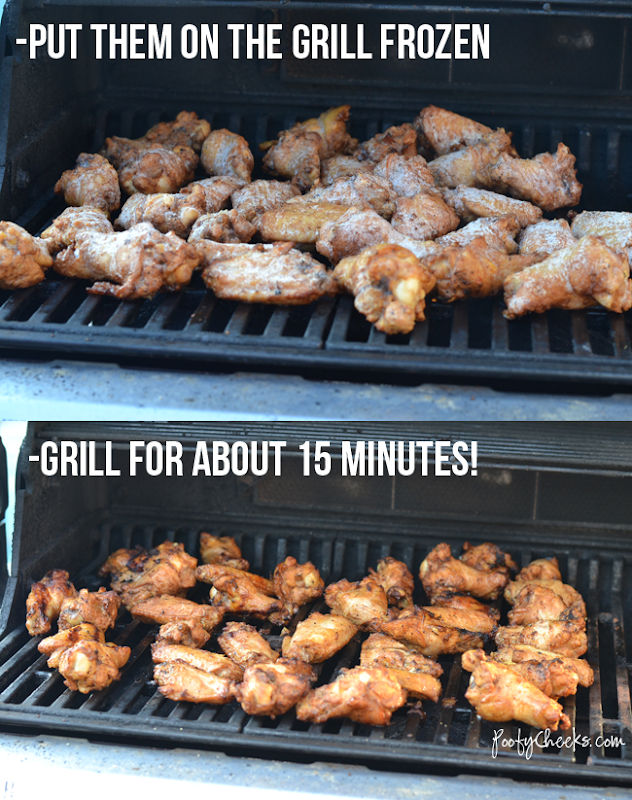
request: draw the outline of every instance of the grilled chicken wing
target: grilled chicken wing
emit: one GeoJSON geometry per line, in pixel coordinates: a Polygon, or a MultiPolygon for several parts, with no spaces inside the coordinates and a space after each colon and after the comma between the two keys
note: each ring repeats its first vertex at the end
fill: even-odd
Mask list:
{"type": "Polygon", "coordinates": [[[242,243],[249,242],[255,234],[257,230],[256,226],[246,220],[234,209],[203,215],[196,220],[191,229],[188,239],[189,243],[202,240],[209,240],[224,243],[242,243]]]}
{"type": "Polygon", "coordinates": [[[358,631],[358,627],[344,617],[336,614],[323,614],[315,612],[311,614],[308,618],[298,623],[294,635],[283,638],[282,655],[286,658],[296,658],[309,663],[321,663],[346,646],[358,631]]]}
{"type": "Polygon", "coordinates": [[[385,179],[370,173],[358,172],[352,175],[338,178],[328,186],[317,185],[304,195],[292,199],[288,202],[292,204],[319,203],[328,203],[348,207],[356,206],[361,207],[369,206],[382,216],[388,219],[394,214],[397,197],[389,182],[385,179]]]}
{"type": "Polygon", "coordinates": [[[263,213],[282,206],[288,201],[301,193],[298,187],[289,182],[257,180],[234,191],[231,197],[233,208],[244,218],[250,222],[255,222],[263,213]]]}
{"type": "Polygon", "coordinates": [[[435,610],[449,610],[432,608],[431,611],[414,606],[404,609],[395,616],[391,611],[391,619],[374,626],[381,632],[413,647],[425,656],[434,657],[444,653],[461,653],[473,648],[482,647],[489,635],[455,628],[445,624],[434,615],[435,610]]]}
{"type": "Polygon", "coordinates": [[[145,222],[149,223],[155,228],[165,234],[172,231],[180,237],[186,239],[194,223],[204,214],[206,205],[206,196],[204,190],[198,185],[194,190],[188,193],[176,193],[134,194],[125,203],[115,224],[116,230],[127,230],[140,223],[145,222]]]}
{"type": "Polygon", "coordinates": [[[195,586],[197,560],[186,553],[182,544],[166,541],[157,547],[148,551],[141,547],[130,550],[121,549],[112,554],[98,571],[101,577],[111,574],[111,588],[120,594],[123,603],[128,609],[141,602],[157,596],[168,595],[183,597],[188,589],[195,586]]]}
{"type": "Polygon", "coordinates": [[[156,645],[165,645],[169,644],[200,648],[204,646],[210,638],[210,633],[196,620],[164,623],[160,628],[156,640],[156,645]]]}
{"type": "Polygon", "coordinates": [[[249,570],[249,563],[242,556],[241,550],[236,543],[234,537],[217,537],[205,532],[200,532],[200,552],[202,564],[225,564],[234,568],[247,571],[249,570]]]}
{"type": "Polygon", "coordinates": [[[482,603],[475,598],[467,594],[460,592],[445,591],[431,597],[431,605],[446,608],[452,608],[467,611],[475,611],[487,614],[490,618],[496,622],[500,621],[500,610],[491,606],[482,603]]]}
{"type": "Polygon", "coordinates": [[[504,285],[507,308],[504,314],[509,320],[530,312],[540,313],[552,308],[578,309],[600,304],[614,312],[622,312],[632,308],[632,289],[629,278],[630,270],[627,258],[613,251],[599,239],[592,236],[585,236],[574,246],[557,252],[541,262],[507,278],[504,285]]]}
{"type": "Polygon", "coordinates": [[[401,233],[414,239],[421,241],[434,239],[456,229],[460,222],[459,218],[453,210],[436,192],[432,191],[423,191],[411,198],[403,197],[398,198],[396,202],[396,211],[391,221],[394,228],[401,233]]]}
{"type": "Polygon", "coordinates": [[[154,643],[151,647],[153,664],[180,662],[205,672],[211,673],[220,678],[239,682],[243,674],[243,669],[226,656],[196,648],[173,644],[154,643]]]}
{"type": "Polygon", "coordinates": [[[517,571],[517,566],[515,562],[508,553],[502,550],[495,544],[487,542],[480,545],[473,546],[469,542],[465,542],[463,546],[464,553],[459,557],[463,563],[480,570],[486,571],[494,569],[506,569],[507,575],[511,571],[517,571]]]}
{"type": "Polygon", "coordinates": [[[488,637],[492,637],[497,629],[495,621],[487,614],[480,611],[468,609],[467,610],[436,606],[420,607],[418,610],[425,612],[430,621],[443,626],[454,628],[472,633],[481,634],[488,637]]]}
{"type": "Polygon", "coordinates": [[[514,600],[514,606],[508,614],[509,625],[524,625],[544,620],[555,620],[560,619],[567,606],[564,600],[557,594],[553,590],[527,582],[514,600]]]}
{"type": "Polygon", "coordinates": [[[295,249],[292,242],[284,242],[271,245],[223,244],[202,240],[194,245],[202,256],[204,269],[202,275],[204,282],[218,297],[249,302],[258,302],[285,305],[301,305],[310,303],[325,295],[334,295],[338,290],[332,274],[319,262],[308,254],[295,249]]]}
{"type": "Polygon", "coordinates": [[[278,598],[284,601],[286,605],[291,611],[292,615],[297,612],[299,607],[318,598],[323,594],[325,584],[317,568],[310,561],[300,565],[291,555],[275,568],[273,576],[274,591],[278,598]]]}
{"type": "Polygon", "coordinates": [[[133,148],[123,151],[118,171],[120,185],[129,195],[139,192],[144,194],[177,192],[181,187],[192,181],[199,158],[191,148],[186,146],[177,146],[172,149],[167,149],[159,144],[153,144],[147,148],[139,149],[133,148]]]}
{"type": "Polygon", "coordinates": [[[516,578],[516,582],[522,581],[541,580],[561,580],[561,574],[557,558],[553,557],[535,560],[531,562],[519,572],[516,578]]]}
{"type": "Polygon", "coordinates": [[[339,284],[353,294],[355,308],[380,330],[388,334],[407,333],[413,329],[416,321],[425,319],[425,297],[435,285],[435,279],[412,252],[396,244],[379,244],[364,250],[358,255],[345,258],[338,263],[333,274],[339,284]]]}
{"type": "Polygon", "coordinates": [[[55,270],[62,275],[96,281],[87,291],[93,294],[103,294],[126,300],[150,298],[162,289],[174,291],[189,283],[193,271],[200,261],[200,257],[193,248],[173,233],[162,234],[146,222],[120,233],[106,234],[89,231],[77,235],[74,247],[69,247],[55,258],[55,270]]]}
{"type": "Polygon", "coordinates": [[[470,566],[452,557],[451,549],[448,544],[443,543],[436,546],[428,555],[420,567],[420,577],[426,593],[431,597],[444,591],[463,592],[471,594],[480,599],[493,600],[499,596],[509,581],[509,576],[506,568],[486,571],[480,570],[470,566]]]}
{"type": "MultiPolygon", "coordinates": [[[[432,161],[428,165],[437,186],[451,188],[462,186],[491,189],[496,188],[489,175],[488,168],[497,162],[501,155],[511,147],[510,137],[504,131],[501,130],[484,135],[478,143],[440,156],[432,161]]],[[[507,161],[515,160],[506,155],[507,161]]]]}
{"type": "Polygon", "coordinates": [[[77,159],[77,165],[74,169],[65,171],[55,185],[54,190],[56,194],[62,194],[67,204],[73,206],[89,206],[101,208],[107,215],[120,207],[121,196],[117,172],[107,159],[97,154],[81,153],[77,159]]]}
{"type": "Polygon", "coordinates": [[[224,609],[218,606],[202,605],[186,599],[169,595],[155,596],[132,605],[130,610],[133,617],[149,624],[160,624],[186,622],[200,624],[209,634],[220,623],[224,615],[224,609]]]}
{"type": "Polygon", "coordinates": [[[364,724],[385,726],[389,724],[393,712],[404,705],[408,695],[389,670],[379,667],[357,667],[350,670],[342,670],[334,682],[320,687],[312,691],[298,703],[296,709],[297,719],[321,724],[331,718],[346,717],[364,724]]]}
{"type": "Polygon", "coordinates": [[[386,557],[378,562],[376,571],[369,569],[369,574],[376,582],[380,584],[386,593],[389,603],[400,608],[404,608],[413,604],[414,579],[407,566],[402,562],[392,557],[386,557]]]}
{"type": "Polygon", "coordinates": [[[86,589],[81,589],[75,597],[67,597],[62,601],[58,624],[59,631],[85,623],[90,623],[104,631],[115,626],[116,621],[121,603],[121,597],[114,591],[106,591],[103,586],[96,592],[90,592],[86,589]]]}
{"type": "Polygon", "coordinates": [[[562,659],[545,659],[515,662],[511,658],[511,649],[505,649],[489,655],[493,661],[503,664],[534,685],[546,695],[555,699],[576,694],[578,683],[578,673],[562,659]]]}
{"type": "MultiPolygon", "coordinates": [[[[437,191],[434,178],[425,159],[419,155],[414,155],[409,157],[395,153],[392,153],[378,163],[375,167],[374,174],[389,181],[398,197],[412,198],[420,192],[430,190],[437,191]]],[[[361,162],[362,166],[373,162],[361,162]]]]}
{"type": "Polygon", "coordinates": [[[253,626],[239,622],[229,622],[225,626],[221,634],[218,638],[218,643],[224,653],[243,669],[256,664],[267,664],[275,662],[279,657],[279,653],[272,649],[266,640],[253,626]]]}
{"type": "Polygon", "coordinates": [[[225,704],[234,699],[236,684],[233,680],[202,669],[199,669],[181,661],[174,661],[154,665],[154,679],[158,685],[160,693],[169,699],[176,701],[186,701],[196,703],[206,703],[218,705],[225,704]]]}
{"type": "Polygon", "coordinates": [[[104,689],[120,677],[120,670],[128,661],[132,650],[128,647],[119,647],[111,643],[104,644],[93,641],[80,641],[64,650],[59,659],[58,670],[65,679],[64,683],[70,690],[86,694],[92,691],[100,691],[104,689]]]}
{"type": "Polygon", "coordinates": [[[408,650],[405,645],[381,634],[373,634],[362,644],[361,661],[361,667],[383,667],[389,669],[401,686],[413,696],[438,702],[441,692],[441,684],[435,675],[443,673],[441,667],[433,661],[420,654],[408,650]]]}
{"type": "Polygon", "coordinates": [[[375,167],[374,163],[370,161],[359,162],[354,156],[337,154],[321,162],[321,168],[320,183],[324,186],[330,186],[337,179],[343,177],[348,177],[361,172],[368,173],[372,173],[375,167]]]}
{"type": "Polygon", "coordinates": [[[310,665],[301,660],[280,658],[274,663],[261,663],[250,666],[245,670],[242,681],[236,689],[236,698],[246,713],[252,715],[267,715],[273,718],[283,715],[310,691],[312,685],[316,680],[316,674],[310,665]]]}
{"type": "Polygon", "coordinates": [[[49,632],[52,624],[59,616],[63,602],[67,598],[74,598],[78,592],[70,581],[68,572],[59,569],[55,569],[48,572],[41,581],[32,584],[26,603],[26,626],[29,633],[33,636],[49,632]]]}
{"type": "Polygon", "coordinates": [[[496,642],[499,648],[512,647],[518,645],[526,645],[542,650],[554,652],[567,657],[578,658],[587,651],[587,640],[584,620],[573,619],[566,621],[543,621],[523,626],[512,626],[500,628],[496,635],[496,642]]]}
{"type": "Polygon", "coordinates": [[[504,664],[494,662],[479,649],[462,655],[462,664],[465,669],[472,672],[469,687],[465,695],[482,718],[494,722],[517,720],[542,729],[549,728],[553,730],[570,728],[571,722],[560,705],[504,664]]]}
{"type": "Polygon", "coordinates": [[[582,616],[586,617],[585,610],[585,606],[581,594],[571,586],[566,584],[559,580],[553,580],[529,578],[527,581],[518,579],[508,584],[504,592],[505,599],[512,605],[516,604],[520,599],[525,597],[524,590],[528,586],[547,589],[552,591],[559,596],[567,607],[578,603],[583,612],[582,616]]]}
{"type": "Polygon", "coordinates": [[[322,201],[313,203],[301,202],[289,202],[282,206],[263,213],[257,222],[259,231],[263,240],[307,243],[313,243],[318,239],[320,230],[326,223],[338,220],[349,209],[345,205],[322,201]]]}
{"type": "Polygon", "coordinates": [[[587,661],[578,658],[566,657],[554,652],[539,649],[526,645],[513,645],[515,646],[505,647],[492,655],[503,663],[508,660],[516,664],[526,662],[530,663],[557,660],[574,671],[578,678],[579,686],[590,687],[594,681],[594,673],[587,661]]]}
{"type": "Polygon", "coordinates": [[[369,160],[378,163],[391,154],[398,154],[407,157],[413,157],[417,155],[417,133],[411,124],[405,122],[403,125],[390,127],[384,133],[378,134],[369,140],[360,144],[354,154],[357,160],[362,161],[369,160]]]}
{"type": "Polygon", "coordinates": [[[544,210],[549,211],[564,207],[577,205],[581,197],[582,186],[576,179],[575,157],[566,145],[559,143],[555,156],[548,152],[538,154],[533,159],[523,159],[511,157],[508,153],[501,153],[496,160],[483,170],[483,180],[489,184],[487,188],[492,188],[511,195],[519,199],[530,201],[544,210]]]}
{"type": "Polygon", "coordinates": [[[323,140],[317,132],[303,130],[288,130],[280,133],[279,140],[269,149],[264,158],[262,166],[265,172],[277,178],[288,179],[302,191],[306,191],[310,188],[319,180],[321,159],[320,152],[323,140]]]}
{"type": "Polygon", "coordinates": [[[491,128],[468,118],[433,105],[429,105],[422,110],[415,121],[415,127],[419,126],[435,153],[439,156],[479,143],[489,134],[493,132],[491,128]]]}
{"type": "Polygon", "coordinates": [[[628,255],[629,250],[632,246],[632,213],[626,212],[612,212],[584,211],[574,218],[571,226],[571,230],[574,237],[581,238],[588,235],[601,238],[613,251],[628,255]]]}
{"type": "Polygon", "coordinates": [[[114,229],[106,214],[102,209],[90,206],[82,206],[80,207],[71,207],[64,210],[61,215],[54,219],[51,225],[42,232],[41,237],[48,247],[49,252],[53,255],[68,247],[74,247],[78,234],[88,231],[106,234],[113,233],[114,229]]]}
{"type": "Polygon", "coordinates": [[[261,619],[269,619],[277,625],[290,619],[291,613],[282,601],[275,597],[272,582],[254,574],[216,563],[215,565],[203,565],[197,569],[198,580],[213,584],[210,595],[214,607],[219,607],[230,613],[241,614],[261,619]]]}
{"type": "Polygon", "coordinates": [[[494,217],[511,216],[517,219],[522,228],[538,223],[542,217],[542,210],[531,203],[486,190],[463,186],[459,186],[455,189],[443,189],[443,197],[446,203],[451,206],[463,221],[470,222],[482,217],[494,217]]]}
{"type": "Polygon", "coordinates": [[[552,220],[544,220],[528,226],[521,231],[518,238],[519,253],[523,255],[530,255],[535,254],[541,256],[542,260],[558,251],[577,244],[577,240],[572,233],[568,222],[562,218],[552,220]]]}
{"type": "Polygon", "coordinates": [[[88,623],[83,623],[59,632],[40,641],[38,645],[38,651],[43,654],[49,656],[47,664],[50,668],[58,668],[62,653],[67,649],[82,641],[96,642],[101,644],[105,644],[105,639],[104,632],[98,629],[95,625],[88,623]]]}
{"type": "Polygon", "coordinates": [[[242,136],[231,132],[226,129],[219,129],[211,132],[204,141],[202,146],[200,160],[207,173],[212,176],[230,176],[250,183],[254,163],[254,159],[247,142],[242,136]]]}
{"type": "Polygon", "coordinates": [[[517,249],[515,238],[520,229],[518,221],[515,217],[506,216],[499,217],[480,218],[455,231],[449,233],[437,238],[436,243],[442,247],[453,246],[466,246],[483,235],[488,246],[508,254],[516,253],[517,249]]]}
{"type": "Polygon", "coordinates": [[[375,626],[387,619],[388,603],[386,594],[382,586],[372,577],[366,577],[362,581],[353,583],[343,579],[327,587],[324,597],[327,604],[331,609],[332,613],[343,616],[363,630],[376,630],[375,626]]]}
{"type": "Polygon", "coordinates": [[[0,289],[21,289],[36,285],[45,279],[45,270],[53,264],[53,260],[49,253],[46,242],[33,236],[21,227],[11,222],[1,221],[0,226],[0,289]]]}
{"type": "Polygon", "coordinates": [[[251,184],[247,184],[242,180],[229,176],[216,176],[192,182],[182,188],[180,194],[188,194],[197,193],[200,187],[204,192],[205,198],[205,211],[207,214],[219,212],[223,209],[227,208],[231,200],[232,195],[244,188],[248,188],[251,184]]]}

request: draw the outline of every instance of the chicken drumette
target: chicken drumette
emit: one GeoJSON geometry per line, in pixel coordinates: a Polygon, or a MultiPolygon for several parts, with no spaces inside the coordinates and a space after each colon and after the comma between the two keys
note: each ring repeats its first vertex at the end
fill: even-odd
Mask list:
{"type": "Polygon", "coordinates": [[[1,221],[0,226],[0,289],[21,289],[36,285],[45,279],[45,269],[53,265],[53,260],[44,241],[33,236],[21,227],[11,222],[1,221]]]}
{"type": "Polygon", "coordinates": [[[511,571],[517,571],[517,566],[515,562],[508,553],[499,548],[497,545],[488,542],[475,546],[466,541],[463,546],[463,553],[460,557],[460,561],[470,566],[483,571],[494,570],[506,570],[506,574],[509,575],[511,571]]]}
{"type": "Polygon", "coordinates": [[[73,691],[78,691],[84,694],[94,691],[99,691],[104,689],[120,677],[120,670],[128,661],[132,650],[128,647],[119,647],[111,643],[104,644],[94,641],[80,641],[64,650],[59,659],[58,670],[65,679],[64,684],[73,691]]]}
{"type": "Polygon", "coordinates": [[[408,567],[402,562],[392,557],[386,557],[378,562],[376,571],[369,569],[369,575],[382,586],[390,604],[402,608],[412,605],[412,598],[414,587],[414,579],[408,567]]]}
{"type": "Polygon", "coordinates": [[[172,193],[134,194],[125,203],[115,224],[116,230],[127,230],[140,223],[147,222],[159,231],[165,234],[172,230],[179,237],[186,239],[194,223],[205,213],[206,203],[206,196],[204,190],[198,184],[190,193],[172,193]]]}
{"type": "Polygon", "coordinates": [[[516,582],[520,581],[539,580],[561,580],[562,578],[557,558],[552,557],[534,560],[521,570],[516,577],[516,582]]]}
{"type": "Polygon", "coordinates": [[[249,568],[249,563],[242,556],[241,550],[236,543],[234,538],[226,536],[222,537],[217,537],[205,532],[200,532],[200,554],[202,564],[224,564],[238,569],[247,571],[249,568]]]}
{"type": "Polygon", "coordinates": [[[465,247],[476,239],[482,236],[490,248],[496,249],[503,253],[512,254],[517,251],[515,238],[520,230],[519,222],[515,217],[509,216],[497,217],[480,218],[455,231],[446,234],[437,238],[436,243],[442,247],[453,246],[465,247]]]}
{"type": "Polygon", "coordinates": [[[86,589],[81,589],[77,595],[65,598],[62,602],[58,623],[59,631],[84,623],[91,623],[101,630],[105,631],[115,625],[121,603],[121,597],[114,591],[106,591],[103,586],[96,592],[91,592],[86,589]]]}
{"type": "Polygon", "coordinates": [[[210,176],[230,176],[249,183],[254,165],[254,159],[247,142],[243,137],[226,129],[219,129],[211,132],[203,143],[201,153],[201,164],[210,176]]]}
{"type": "Polygon", "coordinates": [[[261,634],[252,626],[245,623],[235,622],[228,622],[218,637],[218,643],[224,653],[243,669],[258,664],[265,664],[274,663],[279,657],[279,653],[273,650],[261,634]]]}
{"type": "Polygon", "coordinates": [[[205,198],[205,213],[214,213],[229,207],[232,195],[242,189],[251,186],[243,181],[229,176],[216,176],[192,182],[182,188],[179,194],[185,194],[196,193],[200,187],[204,192],[205,198]]]}
{"type": "Polygon", "coordinates": [[[546,695],[555,699],[576,694],[579,681],[577,672],[569,663],[574,660],[560,658],[550,659],[526,660],[517,662],[512,661],[512,651],[510,647],[493,653],[489,657],[494,661],[503,664],[534,685],[546,695]]]}
{"type": "Polygon", "coordinates": [[[296,613],[299,607],[320,597],[323,593],[325,584],[317,568],[310,561],[300,565],[295,558],[289,556],[275,568],[273,576],[273,584],[275,593],[279,599],[283,600],[292,615],[296,613]]]}
{"type": "Polygon", "coordinates": [[[352,156],[346,155],[336,155],[321,162],[321,170],[320,183],[324,186],[329,186],[338,178],[351,176],[361,172],[367,173],[372,173],[375,167],[375,163],[368,161],[360,162],[352,156]]]}
{"type": "Polygon", "coordinates": [[[279,140],[270,147],[263,160],[263,170],[274,177],[291,180],[292,184],[302,191],[307,191],[319,180],[320,172],[320,153],[322,142],[321,136],[317,132],[302,130],[288,130],[280,133],[279,140]]]}
{"type": "Polygon", "coordinates": [[[97,154],[81,153],[77,159],[77,165],[74,169],[65,171],[55,185],[54,190],[56,194],[62,194],[67,204],[73,206],[89,206],[101,208],[107,215],[120,207],[121,196],[117,172],[107,159],[97,154]]]}
{"type": "Polygon", "coordinates": [[[250,666],[245,669],[242,682],[236,687],[235,697],[246,713],[252,715],[267,715],[273,718],[284,714],[309,692],[316,679],[316,674],[310,665],[301,660],[280,658],[275,663],[261,663],[250,666]]]}
{"type": "Polygon", "coordinates": [[[372,577],[366,577],[362,581],[353,583],[343,579],[327,587],[324,597],[333,614],[343,616],[363,630],[377,630],[377,625],[387,620],[388,602],[386,593],[381,585],[372,577]]]}
{"type": "Polygon", "coordinates": [[[550,661],[557,661],[573,670],[577,676],[578,684],[585,687],[591,686],[594,681],[594,673],[588,662],[582,659],[571,657],[567,657],[551,651],[542,650],[526,645],[515,645],[506,647],[493,654],[494,658],[504,663],[520,664],[525,663],[540,663],[550,661]]]}
{"type": "Polygon", "coordinates": [[[67,649],[82,641],[96,642],[105,645],[105,636],[103,631],[99,629],[94,625],[89,623],[83,623],[76,626],[60,631],[56,634],[45,638],[38,645],[38,651],[48,656],[47,665],[51,668],[58,668],[62,653],[67,649]]]}
{"type": "Polygon", "coordinates": [[[197,620],[190,620],[186,621],[169,622],[161,625],[156,640],[156,644],[168,644],[183,645],[189,647],[201,648],[207,643],[211,635],[197,620]]]}
{"type": "Polygon", "coordinates": [[[26,626],[29,633],[33,636],[49,632],[53,621],[58,619],[64,599],[76,597],[77,591],[70,581],[68,572],[59,569],[55,569],[48,572],[41,581],[32,584],[26,603],[26,626]]]}
{"type": "Polygon", "coordinates": [[[358,627],[344,617],[336,614],[323,614],[315,612],[306,619],[298,623],[294,635],[283,638],[282,653],[285,658],[296,658],[311,663],[321,663],[346,646],[358,631],[358,627]]]}

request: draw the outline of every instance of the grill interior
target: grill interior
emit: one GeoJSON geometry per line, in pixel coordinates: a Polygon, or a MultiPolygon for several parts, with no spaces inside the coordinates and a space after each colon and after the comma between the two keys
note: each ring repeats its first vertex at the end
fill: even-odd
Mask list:
{"type": "MultiPolygon", "coordinates": [[[[317,726],[297,721],[293,710],[278,719],[248,717],[236,702],[219,707],[164,700],[152,682],[152,667],[149,647],[157,630],[125,617],[108,638],[133,649],[119,683],[87,697],[65,689],[60,674],[50,669],[21,624],[0,642],[0,725],[124,740],[131,735],[167,747],[183,745],[250,753],[274,753],[277,757],[304,760],[350,760],[373,767],[419,769],[432,765],[450,765],[460,771],[501,772],[514,775],[538,775],[579,782],[598,780],[632,784],[632,721],[628,653],[631,643],[622,621],[632,602],[630,556],[588,547],[519,547],[503,541],[500,531],[489,537],[508,547],[519,564],[553,553],[559,558],[564,580],[579,588],[586,601],[589,617],[587,658],[595,670],[595,685],[562,702],[578,736],[592,737],[590,746],[543,746],[536,744],[528,761],[515,745],[502,745],[502,740],[538,734],[536,730],[510,723],[496,725],[478,719],[464,696],[469,676],[460,667],[460,657],[442,656],[444,700],[438,704],[410,705],[396,712],[388,729],[374,728],[339,719],[317,726]],[[623,747],[599,746],[597,736],[623,738],[623,747]],[[496,758],[492,758],[492,744],[499,729],[504,729],[496,758]]],[[[422,557],[439,541],[447,540],[456,548],[463,543],[434,528],[417,537],[399,537],[397,543],[384,541],[384,536],[339,532],[312,537],[307,525],[238,524],[234,521],[203,527],[216,535],[234,535],[255,572],[266,574],[287,555],[316,563],[328,583],[343,576],[356,581],[380,558],[391,555],[406,562],[415,574],[422,557]]],[[[119,519],[102,524],[95,556],[76,581],[78,586],[99,587],[96,570],[110,551],[135,544],[151,547],[167,538],[183,542],[189,552],[196,553],[199,527],[181,527],[119,519]]],[[[360,641],[357,636],[343,651],[323,665],[318,684],[332,680],[342,668],[358,664],[360,641]]],[[[267,625],[263,630],[273,644],[279,645],[279,629],[267,625]]],[[[304,606],[290,627],[313,610],[304,606]]],[[[423,593],[417,585],[416,602],[424,603],[423,593]]]]}

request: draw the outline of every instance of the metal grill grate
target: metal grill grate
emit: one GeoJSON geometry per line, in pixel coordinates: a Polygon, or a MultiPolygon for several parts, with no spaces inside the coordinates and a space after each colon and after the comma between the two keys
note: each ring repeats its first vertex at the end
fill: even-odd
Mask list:
{"type": "MultiPolygon", "coordinates": [[[[248,717],[235,702],[218,707],[165,700],[151,681],[152,669],[149,646],[156,631],[138,622],[122,621],[111,638],[133,649],[120,681],[104,691],[85,696],[66,690],[57,671],[48,670],[35,641],[20,626],[0,643],[0,725],[121,739],[132,736],[170,747],[179,744],[275,755],[280,758],[346,760],[384,768],[420,769],[432,765],[449,765],[461,771],[482,771],[580,781],[597,780],[632,784],[632,727],[629,674],[623,617],[630,600],[630,561],[624,556],[561,548],[557,552],[565,579],[583,593],[588,609],[589,661],[595,670],[595,685],[562,702],[578,736],[590,737],[590,745],[555,747],[536,743],[529,761],[504,739],[533,736],[538,731],[512,724],[495,725],[478,719],[464,697],[469,675],[461,670],[460,657],[442,657],[444,700],[438,704],[426,703],[422,711],[413,704],[396,712],[388,729],[373,728],[345,720],[332,720],[320,726],[299,722],[292,711],[277,719],[248,717]],[[601,746],[596,737],[622,737],[623,747],[601,746]],[[492,757],[492,744],[499,729],[504,728],[496,759],[492,757]]],[[[234,534],[257,572],[264,572],[291,553],[301,560],[312,559],[329,582],[342,576],[358,579],[377,558],[390,554],[407,562],[414,570],[431,545],[390,544],[377,537],[339,537],[314,539],[300,529],[283,533],[262,529],[247,532],[224,524],[211,531],[217,535],[234,534]]],[[[198,530],[122,524],[106,525],[102,532],[103,551],[78,582],[93,588],[100,584],[95,572],[104,552],[137,542],[149,547],[167,538],[180,540],[193,553],[198,530]]],[[[318,683],[330,682],[342,668],[357,664],[361,642],[357,638],[323,667],[318,683]]],[[[519,553],[512,551],[521,563],[550,553],[524,549],[519,553]]],[[[266,625],[263,632],[278,646],[278,630],[266,625]]],[[[304,606],[292,625],[312,610],[304,606]]]]}
{"type": "MultiPolygon", "coordinates": [[[[524,379],[632,386],[632,352],[629,329],[632,316],[611,314],[602,308],[569,312],[557,310],[512,321],[504,320],[500,299],[461,302],[451,306],[436,302],[429,304],[427,319],[409,335],[387,336],[374,329],[354,308],[351,297],[325,298],[311,305],[293,309],[219,301],[207,291],[198,275],[186,290],[147,301],[125,302],[85,294],[86,282],[58,278],[51,269],[48,279],[32,289],[0,293],[0,347],[78,358],[92,357],[119,361],[148,359],[188,365],[228,364],[241,367],[276,368],[361,375],[363,380],[399,375],[486,379],[524,379]]],[[[632,141],[626,128],[568,124],[563,128],[548,123],[514,119],[506,122],[515,132],[516,147],[527,157],[564,139],[578,155],[579,174],[584,183],[588,207],[629,207],[619,176],[632,141]]],[[[262,141],[314,110],[260,114],[201,110],[214,127],[226,126],[253,141],[262,141]]],[[[93,125],[93,141],[85,145],[97,151],[108,133],[137,137],[159,120],[172,117],[175,110],[100,109],[93,125]]],[[[51,190],[16,221],[33,232],[41,231],[64,207],[51,190]]],[[[401,120],[359,110],[353,117],[352,134],[364,139],[401,120]]]]}

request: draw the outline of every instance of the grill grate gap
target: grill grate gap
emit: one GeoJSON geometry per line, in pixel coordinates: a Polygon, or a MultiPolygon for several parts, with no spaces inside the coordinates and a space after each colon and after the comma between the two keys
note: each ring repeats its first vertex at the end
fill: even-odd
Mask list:
{"type": "Polygon", "coordinates": [[[225,331],[238,305],[236,301],[225,301],[221,300],[217,302],[212,311],[209,318],[204,326],[204,330],[211,332],[221,333],[225,331]]]}
{"type": "Polygon", "coordinates": [[[521,318],[510,320],[508,322],[508,333],[509,349],[513,351],[529,352],[532,351],[531,326],[531,321],[528,315],[521,318]]]}
{"type": "Polygon", "coordinates": [[[612,330],[607,312],[596,309],[591,309],[586,312],[586,319],[592,352],[596,355],[613,356],[615,355],[612,330]]]}
{"type": "Polygon", "coordinates": [[[431,303],[427,308],[428,334],[427,343],[428,347],[439,347],[446,348],[450,346],[450,341],[452,329],[452,321],[454,312],[452,307],[436,303],[431,303]]]}

